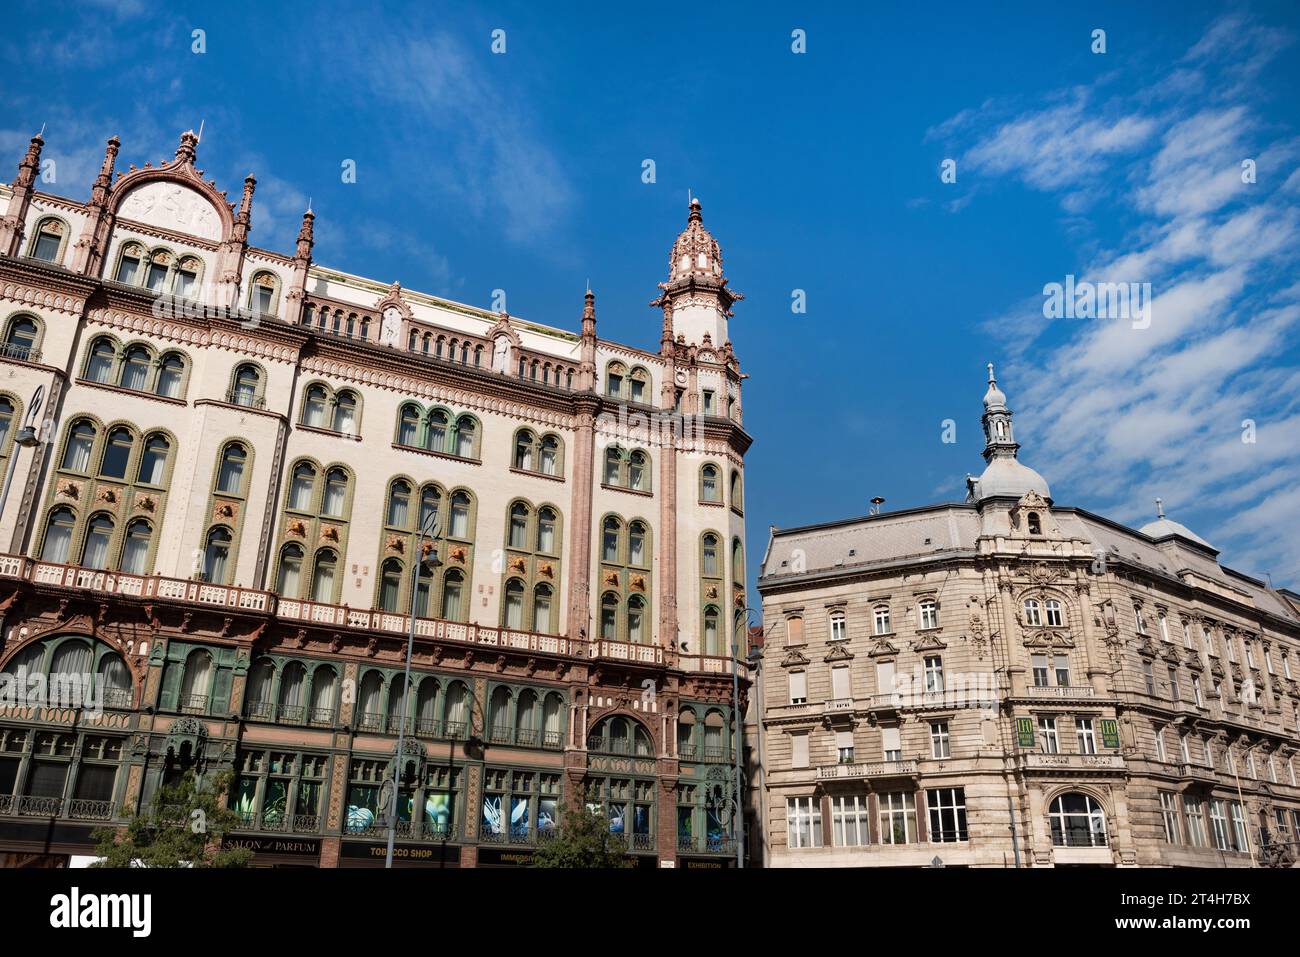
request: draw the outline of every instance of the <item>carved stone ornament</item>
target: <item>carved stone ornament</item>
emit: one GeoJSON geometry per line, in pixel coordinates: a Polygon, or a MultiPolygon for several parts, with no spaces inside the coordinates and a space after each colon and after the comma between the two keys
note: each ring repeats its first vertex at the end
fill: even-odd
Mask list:
{"type": "Polygon", "coordinates": [[[806,665],[810,663],[810,659],[797,649],[792,648],[787,650],[785,655],[780,662],[781,667],[793,667],[806,665]]]}

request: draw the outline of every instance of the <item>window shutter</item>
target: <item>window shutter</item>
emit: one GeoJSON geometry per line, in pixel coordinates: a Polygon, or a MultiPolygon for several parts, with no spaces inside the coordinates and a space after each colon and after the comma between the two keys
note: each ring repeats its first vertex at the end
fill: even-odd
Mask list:
{"type": "Polygon", "coordinates": [[[854,741],[853,732],[849,730],[836,731],[836,743],[837,749],[854,748],[854,741]]]}
{"type": "Polygon", "coordinates": [[[836,667],[832,669],[832,697],[838,699],[847,698],[851,697],[849,674],[849,669],[846,667],[836,667]]]}
{"type": "Polygon", "coordinates": [[[893,662],[877,663],[877,693],[883,694],[894,692],[894,682],[895,666],[893,662]]]}
{"type": "Polygon", "coordinates": [[[792,768],[807,768],[809,764],[809,749],[808,734],[792,734],[792,755],[791,764],[792,768]]]}
{"type": "Polygon", "coordinates": [[[803,699],[807,699],[807,677],[806,672],[793,672],[789,674],[789,691],[791,700],[803,699]]]}
{"type": "Polygon", "coordinates": [[[901,736],[900,729],[896,727],[886,727],[882,729],[883,751],[897,751],[901,750],[901,736]]]}

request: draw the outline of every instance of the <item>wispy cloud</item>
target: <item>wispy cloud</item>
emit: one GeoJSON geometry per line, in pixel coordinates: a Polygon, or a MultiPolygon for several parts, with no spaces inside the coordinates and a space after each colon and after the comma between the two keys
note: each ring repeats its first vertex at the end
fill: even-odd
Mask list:
{"type": "Polygon", "coordinates": [[[1224,561],[1254,572],[1274,571],[1280,583],[1300,581],[1300,538],[1290,533],[1300,522],[1300,381],[1294,344],[1300,331],[1300,285],[1293,280],[1300,243],[1296,132],[1267,123],[1258,111],[1266,95],[1263,71],[1292,38],[1241,13],[1216,20],[1159,84],[1134,76],[1141,93],[1119,96],[1110,76],[1090,86],[1052,91],[1038,103],[986,103],[937,125],[929,137],[960,145],[966,171],[982,178],[1008,178],[1055,198],[1065,213],[1116,220],[1113,210],[1123,210],[1124,239],[1101,249],[1099,230],[1088,230],[1080,257],[1043,282],[1059,281],[1066,272],[1095,281],[1151,282],[1154,298],[1149,329],[1116,319],[1046,321],[1040,297],[1013,304],[984,326],[1012,358],[1004,378],[1023,421],[1024,457],[1048,475],[1058,500],[1084,505],[1137,524],[1150,520],[1150,500],[1160,494],[1176,516],[1225,551],[1224,561]],[[1254,183],[1242,165],[1254,161],[1254,183]]]}

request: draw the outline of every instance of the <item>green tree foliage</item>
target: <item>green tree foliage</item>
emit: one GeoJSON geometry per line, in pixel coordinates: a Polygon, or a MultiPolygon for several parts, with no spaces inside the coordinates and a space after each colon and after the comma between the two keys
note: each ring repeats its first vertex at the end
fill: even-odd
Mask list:
{"type": "Polygon", "coordinates": [[[234,774],[230,771],[208,781],[196,782],[193,772],[187,772],[177,785],[160,788],[148,805],[127,824],[124,832],[112,827],[98,829],[93,836],[98,843],[96,852],[102,859],[91,866],[108,868],[131,867],[174,868],[182,867],[213,868],[248,867],[253,852],[240,848],[222,848],[224,835],[240,825],[239,815],[224,805],[223,800],[234,774]]]}
{"type": "Polygon", "coordinates": [[[533,860],[533,868],[574,868],[603,869],[632,867],[634,862],[616,836],[610,834],[608,820],[603,813],[590,810],[579,800],[571,800],[562,811],[560,832],[557,836],[541,844],[533,860]]]}

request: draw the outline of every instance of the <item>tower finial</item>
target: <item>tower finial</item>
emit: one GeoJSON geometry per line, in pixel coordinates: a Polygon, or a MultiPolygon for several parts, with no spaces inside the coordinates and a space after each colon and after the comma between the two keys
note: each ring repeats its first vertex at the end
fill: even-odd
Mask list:
{"type": "Polygon", "coordinates": [[[1162,500],[1159,496],[1155,500],[1158,519],[1164,519],[1165,517],[1162,500]]]}
{"type": "Polygon", "coordinates": [[[990,385],[996,384],[996,380],[994,372],[994,364],[991,362],[987,363],[988,375],[988,381],[990,385]]]}

